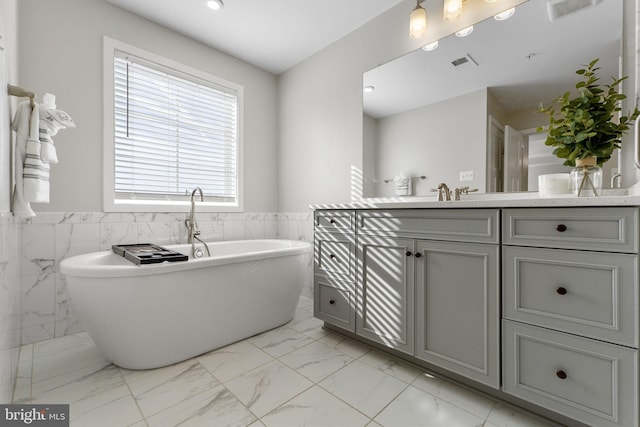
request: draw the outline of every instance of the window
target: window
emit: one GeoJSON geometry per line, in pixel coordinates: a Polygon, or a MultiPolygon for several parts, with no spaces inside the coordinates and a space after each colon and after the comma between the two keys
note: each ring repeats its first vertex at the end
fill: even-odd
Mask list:
{"type": "Polygon", "coordinates": [[[241,146],[240,129],[242,97],[242,87],[110,39],[105,38],[105,76],[109,62],[111,71],[105,79],[105,98],[111,101],[109,108],[105,108],[105,211],[181,211],[189,202],[191,193],[197,186],[202,189],[209,210],[241,211],[241,146]]]}

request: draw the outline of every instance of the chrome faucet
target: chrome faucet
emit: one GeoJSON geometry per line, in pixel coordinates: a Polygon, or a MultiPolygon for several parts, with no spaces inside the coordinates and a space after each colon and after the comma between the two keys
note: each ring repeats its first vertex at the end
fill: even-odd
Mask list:
{"type": "Polygon", "coordinates": [[[621,181],[622,175],[619,173],[615,173],[617,174],[612,175],[611,179],[610,186],[612,189],[621,187],[621,181]],[[617,185],[614,184],[618,183],[617,184],[617,185]]]}
{"type": "Polygon", "coordinates": [[[192,256],[195,258],[199,258],[205,255],[201,248],[196,248],[195,242],[196,240],[204,245],[208,256],[210,257],[210,251],[207,244],[199,238],[200,232],[197,222],[195,220],[195,201],[194,199],[196,192],[199,192],[201,201],[204,201],[203,193],[200,187],[196,187],[192,192],[190,201],[191,203],[191,207],[190,211],[189,218],[185,220],[185,224],[187,228],[188,232],[188,243],[192,245],[192,256]]]}

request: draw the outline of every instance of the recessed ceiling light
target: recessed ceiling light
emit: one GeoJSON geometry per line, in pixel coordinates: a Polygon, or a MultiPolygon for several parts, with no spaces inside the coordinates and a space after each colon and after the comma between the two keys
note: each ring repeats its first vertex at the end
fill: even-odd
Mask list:
{"type": "Polygon", "coordinates": [[[363,91],[366,93],[370,93],[374,91],[375,89],[375,87],[370,85],[363,87],[363,91]]]}
{"type": "Polygon", "coordinates": [[[473,32],[473,25],[456,32],[455,35],[458,37],[465,37],[469,35],[473,32]]]}
{"type": "Polygon", "coordinates": [[[215,10],[219,10],[223,8],[224,4],[222,0],[209,0],[205,2],[207,3],[206,4],[210,9],[215,10]]]}
{"type": "Polygon", "coordinates": [[[502,21],[508,19],[514,15],[515,13],[515,8],[512,8],[505,11],[494,16],[494,19],[498,21],[502,21]]]}
{"type": "Polygon", "coordinates": [[[438,48],[439,42],[437,40],[433,42],[422,47],[423,50],[426,51],[432,51],[438,48]]]}

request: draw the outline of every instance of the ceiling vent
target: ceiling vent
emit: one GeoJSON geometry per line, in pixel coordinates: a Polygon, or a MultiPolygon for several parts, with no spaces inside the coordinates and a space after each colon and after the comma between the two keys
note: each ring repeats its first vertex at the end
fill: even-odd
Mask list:
{"type": "Polygon", "coordinates": [[[477,62],[468,54],[464,56],[456,59],[452,61],[451,62],[451,63],[455,69],[459,69],[478,66],[477,62]]]}
{"type": "Polygon", "coordinates": [[[550,22],[553,21],[561,17],[572,13],[584,8],[597,5],[602,0],[547,0],[547,9],[550,22]]]}

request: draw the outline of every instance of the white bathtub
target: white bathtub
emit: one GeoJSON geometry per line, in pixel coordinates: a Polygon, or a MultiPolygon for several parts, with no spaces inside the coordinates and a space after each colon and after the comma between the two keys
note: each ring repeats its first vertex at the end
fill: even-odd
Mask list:
{"type": "MultiPolygon", "coordinates": [[[[96,252],[72,257],[61,261],[60,271],[64,274],[72,301],[87,331],[108,360],[119,366],[130,369],[149,369],[173,364],[279,326],[289,321],[293,316],[311,257],[311,245],[305,242],[281,240],[249,240],[208,243],[212,257],[178,262],[138,266],[110,251],[96,252]]],[[[171,249],[187,254],[191,252],[191,244],[166,246],[171,249]]]]}

